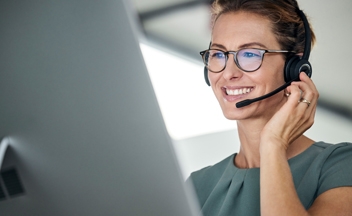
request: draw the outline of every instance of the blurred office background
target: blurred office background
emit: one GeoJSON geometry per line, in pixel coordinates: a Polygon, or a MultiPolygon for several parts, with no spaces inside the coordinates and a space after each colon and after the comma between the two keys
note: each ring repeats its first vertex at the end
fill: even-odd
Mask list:
{"type": "MultiPolygon", "coordinates": [[[[135,16],[139,24],[138,28],[142,50],[159,102],[167,128],[173,140],[177,155],[185,178],[193,171],[215,163],[239,150],[239,145],[236,128],[236,122],[225,119],[210,87],[205,84],[203,77],[203,65],[198,52],[207,48],[210,40],[209,20],[210,16],[210,0],[130,0],[131,5],[135,10],[135,16]]],[[[310,61],[313,67],[313,79],[320,93],[315,123],[312,128],[307,131],[306,135],[317,141],[323,141],[335,143],[346,141],[352,141],[352,74],[351,70],[352,34],[352,0],[340,0],[333,2],[326,0],[299,0],[300,7],[307,14],[316,34],[317,42],[311,53],[310,61]]]]}

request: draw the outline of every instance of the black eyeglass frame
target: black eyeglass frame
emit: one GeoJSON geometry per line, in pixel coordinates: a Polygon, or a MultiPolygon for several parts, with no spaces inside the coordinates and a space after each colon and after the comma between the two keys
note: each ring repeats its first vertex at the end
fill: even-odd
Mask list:
{"type": "Polygon", "coordinates": [[[259,69],[261,66],[263,62],[264,56],[264,54],[269,53],[296,53],[292,51],[282,50],[270,50],[255,48],[244,48],[236,51],[225,51],[218,49],[208,49],[200,52],[200,56],[201,55],[206,68],[210,71],[214,73],[219,73],[223,71],[226,68],[229,54],[233,54],[234,56],[234,61],[238,68],[245,72],[253,72],[259,69]],[[261,54],[261,62],[257,69],[251,70],[246,70],[241,67],[238,62],[237,55],[237,53],[243,50],[247,50],[245,49],[253,49],[258,50],[261,54]],[[225,54],[225,64],[223,68],[219,71],[213,71],[209,69],[205,59],[205,54],[211,50],[214,50],[222,52],[225,54]]]}

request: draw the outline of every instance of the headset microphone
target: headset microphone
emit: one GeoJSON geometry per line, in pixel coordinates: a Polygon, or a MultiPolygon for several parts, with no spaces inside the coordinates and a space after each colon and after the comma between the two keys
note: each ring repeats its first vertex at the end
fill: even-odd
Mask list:
{"type": "Polygon", "coordinates": [[[241,101],[237,103],[236,102],[236,107],[239,108],[249,105],[254,102],[256,102],[267,98],[270,97],[283,90],[287,87],[294,81],[297,79],[290,80],[292,81],[287,82],[283,85],[271,92],[265,95],[252,99],[248,99],[241,101]]]}

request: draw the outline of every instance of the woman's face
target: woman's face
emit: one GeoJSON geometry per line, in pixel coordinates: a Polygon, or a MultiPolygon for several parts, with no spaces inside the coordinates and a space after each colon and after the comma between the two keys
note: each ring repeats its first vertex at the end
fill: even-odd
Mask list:
{"type": "MultiPolygon", "coordinates": [[[[270,92],[284,84],[283,70],[285,62],[283,55],[275,53],[265,53],[262,64],[260,68],[253,72],[245,72],[238,68],[233,59],[233,55],[230,53],[225,69],[219,73],[215,73],[209,72],[209,78],[212,88],[226,118],[235,120],[239,120],[251,118],[270,118],[277,109],[281,107],[285,100],[283,92],[266,99],[241,108],[236,108],[236,103],[246,99],[251,99],[261,96],[270,92]]],[[[266,18],[252,13],[240,12],[235,13],[227,13],[220,16],[215,23],[212,34],[212,41],[211,48],[226,51],[236,51],[242,48],[255,48],[276,50],[280,50],[280,46],[272,31],[270,21],[266,18]]]]}

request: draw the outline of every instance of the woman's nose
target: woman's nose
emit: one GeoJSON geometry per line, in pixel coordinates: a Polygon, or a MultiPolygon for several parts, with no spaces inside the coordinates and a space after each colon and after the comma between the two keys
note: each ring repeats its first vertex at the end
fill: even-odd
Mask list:
{"type": "Polygon", "coordinates": [[[237,79],[241,77],[242,77],[244,72],[239,68],[234,60],[234,58],[233,54],[230,54],[228,57],[228,58],[225,69],[223,71],[223,76],[226,80],[230,80],[237,79]]]}

